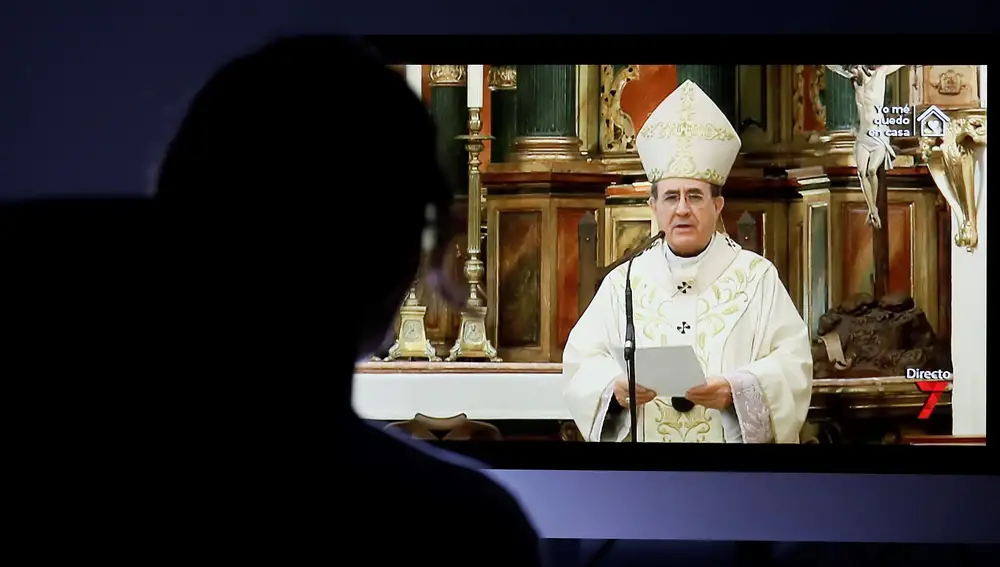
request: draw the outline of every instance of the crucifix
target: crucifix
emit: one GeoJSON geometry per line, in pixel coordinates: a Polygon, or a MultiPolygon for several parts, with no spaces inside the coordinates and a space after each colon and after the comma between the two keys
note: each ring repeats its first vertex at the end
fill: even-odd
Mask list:
{"type": "Polygon", "coordinates": [[[850,80],[854,88],[859,121],[855,137],[854,151],[857,167],[857,173],[868,209],[868,220],[873,232],[873,260],[874,266],[873,297],[880,298],[888,292],[889,260],[889,249],[887,220],[888,199],[885,173],[891,168],[895,155],[886,126],[882,122],[887,77],[898,70],[903,65],[825,65],[827,69],[850,80]]]}

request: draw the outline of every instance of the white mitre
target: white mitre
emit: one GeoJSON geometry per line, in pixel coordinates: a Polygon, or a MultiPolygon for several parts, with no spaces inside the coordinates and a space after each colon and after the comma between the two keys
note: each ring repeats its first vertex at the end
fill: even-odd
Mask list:
{"type": "Polygon", "coordinates": [[[736,131],[724,114],[708,96],[692,81],[687,80],[659,104],[643,126],[636,139],[637,150],[648,181],[652,183],[668,178],[679,178],[700,180],[720,187],[724,185],[741,147],[741,142],[736,131]]]}

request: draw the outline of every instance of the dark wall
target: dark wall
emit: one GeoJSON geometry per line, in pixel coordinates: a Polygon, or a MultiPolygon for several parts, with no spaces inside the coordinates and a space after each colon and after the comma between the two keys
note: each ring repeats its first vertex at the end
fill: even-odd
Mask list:
{"type": "Polygon", "coordinates": [[[179,0],[145,2],[134,0],[89,0],[85,2],[41,0],[12,0],[0,3],[0,201],[28,196],[134,194],[147,193],[160,155],[196,90],[222,62],[282,33],[350,30],[339,1],[179,0]]]}

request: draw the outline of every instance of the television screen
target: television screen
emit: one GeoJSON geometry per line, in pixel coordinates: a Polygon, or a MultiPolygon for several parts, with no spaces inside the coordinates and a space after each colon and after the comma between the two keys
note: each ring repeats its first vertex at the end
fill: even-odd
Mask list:
{"type": "Polygon", "coordinates": [[[357,368],[354,405],[362,416],[426,440],[589,443],[609,442],[861,445],[985,444],[985,261],[981,211],[973,188],[985,185],[985,167],[973,171],[977,151],[985,152],[985,66],[911,65],[409,65],[400,67],[439,124],[444,165],[457,181],[450,275],[468,287],[468,309],[451,307],[416,284],[401,307],[395,343],[357,368]],[[953,133],[957,123],[974,125],[965,138],[953,133]],[[470,158],[479,161],[470,177],[470,158]]]}
{"type": "MultiPolygon", "coordinates": [[[[786,510],[787,525],[728,523],[723,537],[734,539],[965,540],[973,533],[929,524],[921,532],[908,520],[924,514],[908,498],[924,480],[911,476],[850,477],[737,475],[706,471],[976,473],[986,469],[975,446],[986,445],[985,220],[986,67],[946,65],[405,65],[399,67],[439,124],[442,162],[456,183],[448,271],[468,289],[465,308],[451,307],[416,281],[400,309],[395,335],[375,357],[358,363],[353,394],[357,413],[381,427],[478,458],[525,500],[548,537],[657,538],[663,528],[642,520],[666,508],[720,510],[735,504],[786,510]],[[631,521],[597,522],[587,509],[619,507],[630,490],[638,495],[631,521]],[[820,523],[814,511],[835,507],[869,515],[871,521],[848,528],[837,513],[820,523]],[[883,507],[877,519],[867,508],[876,498],[909,503],[883,507]],[[692,471],[659,478],[650,471],[692,471]],[[747,504],[747,491],[761,496],[757,504],[747,504]],[[584,507],[578,494],[598,494],[584,507]]],[[[713,520],[690,518],[689,530],[672,521],[671,538],[697,538],[713,520]]],[[[969,497],[934,490],[922,504],[935,509],[969,497]]],[[[949,476],[934,486],[972,487],[949,476]]]]}

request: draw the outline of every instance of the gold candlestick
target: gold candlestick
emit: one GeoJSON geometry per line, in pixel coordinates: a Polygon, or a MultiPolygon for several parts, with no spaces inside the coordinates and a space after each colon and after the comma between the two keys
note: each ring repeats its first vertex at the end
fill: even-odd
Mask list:
{"type": "Polygon", "coordinates": [[[390,348],[385,362],[403,359],[418,358],[426,359],[432,362],[436,362],[441,360],[437,355],[436,350],[426,336],[425,317],[427,308],[419,303],[416,291],[416,283],[410,287],[406,298],[400,310],[400,322],[395,342],[390,348]]]}
{"type": "Polygon", "coordinates": [[[480,134],[482,126],[480,115],[481,108],[469,108],[469,134],[457,137],[466,142],[466,149],[469,153],[468,190],[468,219],[467,258],[464,265],[464,273],[469,284],[469,297],[462,313],[459,335],[447,358],[448,362],[463,359],[485,359],[495,362],[501,362],[496,350],[487,337],[485,320],[487,308],[484,299],[480,293],[480,286],[485,272],[483,262],[479,259],[481,238],[481,203],[482,197],[479,154],[484,150],[484,142],[493,138],[480,134]]]}

